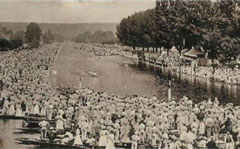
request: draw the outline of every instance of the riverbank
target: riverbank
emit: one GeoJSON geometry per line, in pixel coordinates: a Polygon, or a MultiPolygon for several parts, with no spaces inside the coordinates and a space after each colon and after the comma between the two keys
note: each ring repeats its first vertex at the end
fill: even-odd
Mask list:
{"type": "Polygon", "coordinates": [[[95,54],[99,56],[104,55],[121,55],[121,56],[129,58],[148,65],[152,65],[156,67],[166,67],[170,68],[178,73],[181,73],[189,75],[191,77],[200,77],[204,79],[206,79],[217,82],[222,82],[227,84],[236,85],[240,85],[240,80],[237,78],[240,78],[240,70],[236,64],[236,67],[231,68],[227,66],[206,66],[190,65],[190,63],[184,63],[182,59],[183,56],[176,52],[169,55],[168,55],[164,52],[159,53],[149,52],[145,52],[139,51],[139,48],[137,51],[131,48],[131,47],[115,45],[110,46],[112,45],[88,44],[83,44],[83,48],[90,47],[92,47],[87,49],[91,51],[98,54],[95,54]]]}
{"type": "Polygon", "coordinates": [[[182,62],[181,58],[182,56],[177,54],[171,56],[161,55],[153,53],[146,53],[148,52],[144,53],[144,59],[138,59],[140,62],[158,67],[166,67],[170,68],[178,73],[181,73],[189,75],[189,77],[198,77],[216,82],[222,82],[227,84],[236,85],[240,85],[240,80],[238,79],[240,76],[240,71],[238,67],[231,68],[227,66],[205,66],[189,65],[189,63],[186,63],[182,62]]]}
{"type": "MultiPolygon", "coordinates": [[[[197,102],[208,99],[209,97],[213,98],[218,97],[221,103],[227,103],[231,102],[239,106],[239,101],[238,97],[240,96],[240,89],[238,81],[234,82],[236,83],[231,82],[227,83],[223,77],[221,81],[216,79],[219,75],[215,76],[215,79],[211,78],[213,77],[212,73],[213,69],[210,67],[191,67],[187,65],[177,65],[178,57],[175,56],[167,60],[165,56],[165,63],[160,60],[164,57],[160,57],[160,54],[152,53],[159,57],[158,61],[153,62],[148,60],[142,61],[139,57],[136,51],[132,51],[131,47],[120,46],[116,45],[112,46],[113,45],[89,44],[76,44],[75,47],[76,50],[80,50],[87,51],[91,53],[102,53],[96,56],[100,58],[103,57],[111,57],[111,55],[119,55],[127,59],[125,63],[133,61],[135,63],[128,66],[142,72],[146,72],[155,76],[154,78],[156,86],[162,86],[159,90],[157,95],[166,99],[167,99],[167,89],[168,80],[172,80],[172,97],[176,99],[184,95],[188,95],[194,102],[197,102]],[[170,65],[165,65],[168,61],[170,65]],[[106,54],[108,53],[114,53],[112,54],[106,54]]],[[[222,71],[218,71],[215,68],[215,73],[219,73],[222,71]]],[[[228,75],[232,75],[230,70],[228,75]]]]}

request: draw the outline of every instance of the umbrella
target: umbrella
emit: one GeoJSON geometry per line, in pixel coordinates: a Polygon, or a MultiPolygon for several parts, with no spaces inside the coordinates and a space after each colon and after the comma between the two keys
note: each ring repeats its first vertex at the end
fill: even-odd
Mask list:
{"type": "Polygon", "coordinates": [[[142,122],[139,127],[140,130],[144,130],[145,128],[145,126],[142,122]]]}
{"type": "Polygon", "coordinates": [[[152,127],[154,126],[154,122],[150,120],[147,122],[147,126],[152,127]]]}

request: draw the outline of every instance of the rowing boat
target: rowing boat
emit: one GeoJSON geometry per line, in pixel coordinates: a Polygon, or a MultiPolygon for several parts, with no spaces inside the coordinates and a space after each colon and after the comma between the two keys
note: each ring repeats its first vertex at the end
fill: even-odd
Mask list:
{"type": "Polygon", "coordinates": [[[18,141],[22,144],[37,145],[38,145],[45,148],[60,148],[75,149],[91,149],[90,147],[84,146],[76,146],[65,144],[60,144],[47,142],[46,140],[31,139],[29,138],[20,138],[22,139],[17,139],[17,141],[18,141]]]}
{"type": "MultiPolygon", "coordinates": [[[[25,122],[26,122],[28,127],[39,127],[39,122],[40,124],[41,120],[30,120],[26,119],[25,122]]],[[[46,120],[50,123],[49,124],[54,126],[56,124],[55,120],[46,120]]]]}
{"type": "MultiPolygon", "coordinates": [[[[78,146],[76,146],[68,144],[63,144],[51,143],[45,140],[32,139],[28,138],[22,138],[18,139],[15,139],[21,143],[19,144],[39,145],[38,146],[46,148],[59,148],[76,149],[104,149],[107,148],[103,146],[87,145],[89,144],[78,146]]],[[[122,146],[123,144],[115,144],[116,149],[127,149],[132,147],[130,146],[125,144],[126,145],[122,146]]]]}
{"type": "Polygon", "coordinates": [[[40,133],[40,129],[38,128],[16,128],[18,129],[15,129],[19,131],[13,133],[20,134],[27,134],[40,133]]]}
{"type": "Polygon", "coordinates": [[[88,72],[91,76],[96,77],[97,77],[97,73],[93,71],[89,70],[88,72]]]}
{"type": "Polygon", "coordinates": [[[22,116],[8,115],[0,115],[0,119],[14,119],[19,120],[34,119],[42,119],[46,116],[36,115],[26,115],[22,116]]]}
{"type": "Polygon", "coordinates": [[[9,115],[0,115],[0,119],[13,119],[20,120],[24,120],[27,118],[25,116],[21,116],[9,115]]]}

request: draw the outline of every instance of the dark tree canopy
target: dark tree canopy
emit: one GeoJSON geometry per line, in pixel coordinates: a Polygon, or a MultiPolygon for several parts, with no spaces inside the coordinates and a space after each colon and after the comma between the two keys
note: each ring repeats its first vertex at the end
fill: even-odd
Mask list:
{"type": "Polygon", "coordinates": [[[191,49],[193,46],[197,49],[204,49],[208,53],[208,57],[212,59],[215,58],[223,58],[223,60],[234,60],[240,53],[240,2],[234,0],[230,1],[212,2],[210,0],[204,1],[185,1],[181,0],[175,1],[157,1],[155,9],[151,9],[143,12],[139,12],[125,18],[117,25],[117,36],[122,43],[129,46],[138,47],[162,47],[166,49],[169,49],[174,46],[180,51],[184,49],[191,49]]]}
{"type": "Polygon", "coordinates": [[[15,32],[15,33],[11,30],[10,30],[6,27],[0,27],[0,51],[14,50],[15,49],[22,47],[24,39],[24,32],[20,31],[15,32]]]}
{"type": "Polygon", "coordinates": [[[54,35],[51,31],[50,28],[48,31],[44,33],[42,37],[43,41],[43,43],[48,44],[52,43],[54,40],[54,35]]]}
{"type": "Polygon", "coordinates": [[[97,31],[93,33],[89,32],[85,32],[77,35],[76,39],[75,37],[75,42],[90,43],[96,43],[109,44],[107,43],[112,44],[117,42],[117,38],[115,36],[113,32],[109,31],[97,31]]]}
{"type": "Polygon", "coordinates": [[[39,46],[41,39],[41,30],[38,24],[36,23],[30,23],[26,28],[25,36],[26,42],[30,44],[32,48],[37,48],[39,46]]]}

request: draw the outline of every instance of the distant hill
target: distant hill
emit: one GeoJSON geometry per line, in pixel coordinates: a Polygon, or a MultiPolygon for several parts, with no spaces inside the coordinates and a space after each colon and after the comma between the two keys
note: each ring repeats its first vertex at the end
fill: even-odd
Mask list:
{"type": "MultiPolygon", "coordinates": [[[[85,23],[73,24],[55,23],[38,23],[40,26],[42,30],[42,32],[46,32],[49,28],[53,33],[59,34],[63,36],[65,40],[74,40],[76,36],[80,33],[88,32],[88,31],[92,33],[98,30],[101,31],[111,31],[115,33],[116,31],[116,23],[85,23]]],[[[25,31],[26,27],[29,23],[20,23],[4,22],[0,22],[0,27],[6,27],[14,32],[19,31],[25,31]]]]}

